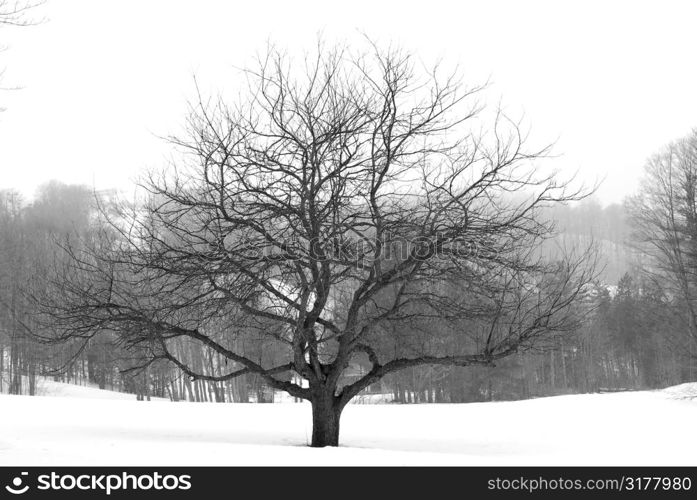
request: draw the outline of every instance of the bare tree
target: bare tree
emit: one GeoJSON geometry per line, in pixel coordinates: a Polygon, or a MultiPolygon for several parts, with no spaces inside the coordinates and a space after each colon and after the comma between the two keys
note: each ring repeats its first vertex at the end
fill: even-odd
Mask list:
{"type": "Polygon", "coordinates": [[[36,21],[32,19],[27,15],[31,9],[43,3],[42,1],[28,2],[13,0],[0,0],[0,25],[25,26],[36,23],[36,21]]]}
{"type": "Polygon", "coordinates": [[[248,90],[235,104],[201,99],[192,106],[186,137],[171,138],[182,159],[159,174],[150,174],[143,185],[149,195],[144,202],[122,207],[99,239],[65,246],[71,258],[58,268],[46,293],[40,297],[58,340],[88,339],[103,329],[119,333],[125,346],[147,350],[150,360],[168,359],[192,378],[221,382],[248,373],[259,377],[270,387],[311,402],[313,418],[312,446],[338,446],[340,414],[347,403],[364,389],[392,372],[422,365],[486,365],[576,327],[579,317],[573,305],[594,274],[586,253],[546,263],[537,248],[554,230],[539,214],[542,207],[584,196],[550,174],[541,175],[534,162],[547,151],[526,152],[520,128],[498,111],[488,132],[482,133],[484,113],[477,100],[483,87],[466,88],[457,74],[420,70],[410,54],[369,44],[362,54],[342,47],[323,47],[297,62],[271,47],[255,68],[246,71],[248,90]],[[216,372],[188,365],[172,346],[180,339],[198,343],[231,364],[216,372]],[[397,338],[405,324],[429,331],[433,341],[410,344],[408,354],[386,357],[375,349],[389,337],[397,338]],[[360,358],[370,366],[365,374],[349,379],[342,376],[352,361],[360,358]],[[258,357],[250,357],[237,348],[245,342],[265,342],[258,357]],[[445,334],[463,339],[458,344],[437,342],[445,334]]]}
{"type": "Polygon", "coordinates": [[[634,228],[633,236],[639,251],[646,257],[641,267],[643,274],[664,292],[666,304],[674,314],[674,318],[682,318],[683,327],[671,330],[683,333],[673,338],[675,346],[690,357],[697,357],[697,129],[684,138],[668,145],[659,153],[653,156],[646,164],[644,177],[637,195],[628,200],[628,208],[634,228]]]}
{"type": "MultiPolygon", "coordinates": [[[[38,0],[34,2],[30,1],[29,2],[14,0],[0,0],[0,28],[11,26],[26,26],[34,24],[38,21],[28,15],[31,10],[43,3],[43,0],[38,0]]],[[[0,81],[4,73],[4,67],[0,71],[0,81]]],[[[6,46],[0,45],[0,51],[4,50],[6,46]]]]}

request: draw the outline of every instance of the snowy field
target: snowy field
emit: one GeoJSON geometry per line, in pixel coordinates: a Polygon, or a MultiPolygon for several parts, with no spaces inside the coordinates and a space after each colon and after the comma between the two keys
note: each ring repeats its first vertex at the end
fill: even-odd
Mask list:
{"type": "Polygon", "coordinates": [[[0,465],[404,465],[697,465],[697,433],[693,432],[697,416],[697,384],[686,384],[661,391],[562,396],[515,402],[446,405],[348,405],[342,419],[341,447],[337,449],[311,449],[306,446],[311,436],[309,404],[260,404],[172,403],[163,399],[139,403],[134,396],[52,382],[43,382],[40,392],[46,395],[34,397],[0,395],[2,414],[0,429],[0,465]]]}

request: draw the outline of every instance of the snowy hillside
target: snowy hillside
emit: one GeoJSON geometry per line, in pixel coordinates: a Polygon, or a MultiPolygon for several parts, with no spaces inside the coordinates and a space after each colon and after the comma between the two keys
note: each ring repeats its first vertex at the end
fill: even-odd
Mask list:
{"type": "Polygon", "coordinates": [[[310,435],[310,407],[306,404],[241,404],[137,402],[133,396],[50,382],[43,386],[44,396],[0,396],[3,414],[0,430],[0,465],[297,465],[301,464],[410,465],[697,465],[697,436],[693,431],[697,413],[697,384],[685,384],[661,391],[564,396],[514,402],[449,405],[348,405],[342,420],[342,447],[338,449],[312,449],[305,447],[310,435]]]}
{"type": "MultiPolygon", "coordinates": [[[[50,379],[42,377],[38,377],[37,386],[37,395],[41,396],[56,397],[67,397],[76,398],[99,399],[134,400],[136,396],[134,394],[130,394],[100,389],[93,386],[86,386],[56,382],[50,379]]],[[[167,401],[166,399],[156,398],[152,398],[155,400],[167,401]]]]}

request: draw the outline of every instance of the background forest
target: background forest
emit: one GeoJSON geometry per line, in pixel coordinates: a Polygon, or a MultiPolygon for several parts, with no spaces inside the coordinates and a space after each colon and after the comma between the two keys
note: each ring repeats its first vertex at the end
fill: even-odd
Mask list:
{"type": "MultiPolygon", "coordinates": [[[[626,205],[612,204],[604,207],[592,198],[576,204],[551,208],[547,216],[557,222],[558,234],[546,247],[553,253],[557,247],[582,247],[594,240],[601,256],[601,270],[592,289],[587,290],[580,307],[586,308],[587,320],[579,330],[555,338],[543,350],[522,352],[501,361],[494,367],[417,367],[390,375],[364,392],[380,399],[404,403],[493,401],[585,392],[658,388],[694,380],[695,364],[682,340],[681,315],[668,314],[666,293],[646,276],[643,253],[637,249],[626,205]]],[[[136,351],[123,349],[115,336],[99,335],[83,346],[75,343],[43,344],[35,333],[33,304],[23,292],[33,276],[55,264],[58,246],[75,238],[87,239],[105,230],[99,211],[107,210],[117,193],[105,191],[95,193],[89,187],[51,182],[42,187],[31,201],[12,191],[0,191],[0,392],[15,394],[38,394],[42,375],[75,384],[89,385],[136,394],[140,400],[155,396],[175,400],[230,402],[272,402],[280,397],[253,374],[222,382],[199,380],[183,375],[176,366],[162,360],[147,365],[136,351]]],[[[191,368],[214,375],[227,368],[224,359],[183,340],[176,348],[191,368]]],[[[457,338],[434,337],[414,327],[413,332],[406,328],[380,348],[392,354],[408,355],[411,346],[431,342],[458,342],[457,338]]],[[[238,347],[259,363],[273,364],[277,352],[260,342],[250,342],[238,347]]],[[[344,376],[360,376],[367,368],[356,361],[344,376]]]]}

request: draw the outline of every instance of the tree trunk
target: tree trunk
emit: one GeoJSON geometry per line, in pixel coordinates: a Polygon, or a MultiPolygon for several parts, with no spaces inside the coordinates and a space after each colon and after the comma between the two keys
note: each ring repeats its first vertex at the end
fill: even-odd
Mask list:
{"type": "Polygon", "coordinates": [[[339,427],[341,411],[332,394],[315,396],[311,402],[312,406],[313,426],[311,447],[338,446],[339,440],[339,427]]]}

